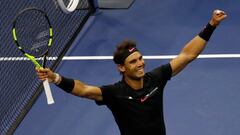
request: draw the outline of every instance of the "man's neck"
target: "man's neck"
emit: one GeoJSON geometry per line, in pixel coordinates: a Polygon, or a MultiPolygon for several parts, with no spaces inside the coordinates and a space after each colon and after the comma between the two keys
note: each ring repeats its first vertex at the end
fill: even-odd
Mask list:
{"type": "Polygon", "coordinates": [[[138,79],[134,79],[126,77],[124,79],[125,81],[132,89],[137,90],[144,88],[143,87],[143,78],[138,79]]]}

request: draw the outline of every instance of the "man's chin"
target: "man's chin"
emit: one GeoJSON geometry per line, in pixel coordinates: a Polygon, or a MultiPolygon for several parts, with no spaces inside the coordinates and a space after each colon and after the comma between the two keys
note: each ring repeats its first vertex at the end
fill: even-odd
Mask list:
{"type": "Polygon", "coordinates": [[[138,74],[133,77],[134,76],[130,77],[134,80],[140,80],[144,77],[144,73],[140,73],[142,74],[138,74]]]}
{"type": "Polygon", "coordinates": [[[142,72],[138,74],[137,77],[142,78],[145,74],[146,73],[142,72]]]}

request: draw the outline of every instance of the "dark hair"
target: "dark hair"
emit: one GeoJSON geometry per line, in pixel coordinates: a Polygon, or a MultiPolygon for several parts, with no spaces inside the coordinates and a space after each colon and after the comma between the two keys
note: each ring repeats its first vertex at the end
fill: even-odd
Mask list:
{"type": "Polygon", "coordinates": [[[116,46],[116,50],[113,55],[114,56],[113,59],[116,64],[124,64],[125,59],[131,54],[136,51],[138,51],[136,47],[136,42],[132,40],[123,40],[121,43],[116,46]]]}

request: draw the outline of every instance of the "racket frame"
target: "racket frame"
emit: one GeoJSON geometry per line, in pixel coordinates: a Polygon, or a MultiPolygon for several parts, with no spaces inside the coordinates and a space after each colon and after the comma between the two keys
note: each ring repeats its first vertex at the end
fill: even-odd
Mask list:
{"type": "MultiPolygon", "coordinates": [[[[52,26],[48,17],[46,13],[43,11],[39,9],[34,7],[29,7],[31,8],[26,8],[18,13],[14,18],[13,22],[12,31],[13,41],[14,39],[15,44],[22,54],[26,57],[38,68],[45,68],[47,59],[48,52],[50,47],[51,47],[53,38],[53,33],[52,26]],[[48,23],[49,27],[49,34],[48,45],[47,50],[40,56],[43,57],[43,63],[41,66],[39,63],[36,59],[36,57],[30,54],[25,52],[23,49],[23,48],[19,43],[17,38],[16,23],[17,18],[19,17],[26,12],[32,10],[34,10],[42,13],[45,17],[48,23]]],[[[48,104],[52,104],[54,103],[54,99],[53,99],[50,87],[48,80],[47,78],[43,83],[44,89],[46,95],[47,101],[48,104]]]]}
{"type": "Polygon", "coordinates": [[[14,18],[12,29],[12,33],[14,41],[18,48],[22,53],[24,55],[30,60],[33,62],[36,67],[41,68],[39,67],[44,67],[45,69],[46,62],[46,58],[48,54],[48,51],[51,45],[52,45],[52,41],[53,35],[52,26],[48,17],[46,13],[43,11],[39,9],[34,7],[29,7],[31,8],[26,8],[18,13],[14,18]],[[43,56],[44,60],[43,61],[43,65],[41,66],[37,61],[35,57],[36,56],[30,55],[31,54],[25,52],[19,43],[17,39],[16,22],[17,18],[21,16],[21,14],[25,13],[26,12],[31,10],[34,10],[42,13],[45,17],[48,23],[49,27],[49,34],[48,47],[46,51],[47,52],[44,52],[42,56],[43,56]]]}

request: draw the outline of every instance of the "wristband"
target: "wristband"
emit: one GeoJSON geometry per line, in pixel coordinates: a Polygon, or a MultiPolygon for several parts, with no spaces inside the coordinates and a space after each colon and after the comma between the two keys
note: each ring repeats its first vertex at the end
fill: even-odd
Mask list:
{"type": "Polygon", "coordinates": [[[73,89],[75,84],[73,79],[66,78],[62,76],[61,77],[60,76],[61,80],[58,85],[57,83],[56,86],[57,86],[63,90],[64,91],[68,93],[71,93],[73,89]]]}
{"type": "Polygon", "coordinates": [[[209,40],[216,27],[211,25],[211,24],[208,23],[202,31],[198,34],[199,36],[200,37],[206,41],[210,41],[209,40]]]}
{"type": "Polygon", "coordinates": [[[61,79],[59,74],[57,73],[53,73],[55,74],[55,78],[53,82],[53,83],[58,84],[60,83],[61,79]]]}

